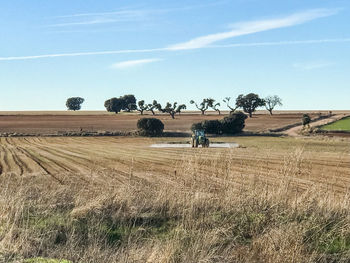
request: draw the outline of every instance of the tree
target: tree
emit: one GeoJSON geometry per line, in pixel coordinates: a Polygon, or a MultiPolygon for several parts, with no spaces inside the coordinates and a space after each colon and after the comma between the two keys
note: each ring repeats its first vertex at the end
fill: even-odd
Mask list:
{"type": "Polygon", "coordinates": [[[137,109],[136,100],[135,96],[133,95],[125,95],[119,98],[122,99],[123,104],[122,109],[123,110],[127,112],[130,112],[137,109]]]}
{"type": "Polygon", "coordinates": [[[219,103],[214,104],[215,102],[215,100],[214,100],[211,107],[213,110],[217,111],[220,116],[221,114],[221,112],[219,108],[217,108],[221,106],[221,104],[219,103]]]}
{"type": "Polygon", "coordinates": [[[162,112],[170,114],[170,117],[171,115],[172,119],[175,119],[175,114],[177,113],[176,108],[177,110],[177,104],[179,103],[175,102],[172,104],[168,102],[167,103],[164,109],[160,108],[160,112],[161,110],[162,112]]]}
{"type": "Polygon", "coordinates": [[[153,115],[155,115],[155,114],[154,110],[157,109],[157,111],[160,107],[161,109],[161,105],[155,100],[154,99],[152,104],[148,104],[148,110],[152,112],[153,115]]]}
{"type": "Polygon", "coordinates": [[[85,100],[84,98],[78,97],[72,97],[67,99],[66,104],[68,110],[72,110],[74,111],[79,110],[81,109],[81,105],[85,100]]]}
{"type": "Polygon", "coordinates": [[[231,107],[229,103],[230,103],[231,97],[227,97],[222,101],[225,102],[227,106],[230,110],[230,114],[234,113],[237,109],[237,105],[235,108],[231,107]]]}
{"type": "Polygon", "coordinates": [[[186,109],[187,108],[185,104],[181,104],[179,105],[178,105],[176,109],[176,113],[180,114],[182,110],[186,109]]]}
{"type": "Polygon", "coordinates": [[[164,125],[161,120],[154,118],[141,118],[137,123],[137,127],[139,131],[140,134],[146,136],[158,136],[162,134],[164,129],[164,125]]]}
{"type": "Polygon", "coordinates": [[[124,103],[122,99],[120,98],[115,98],[115,97],[105,101],[104,105],[107,111],[110,112],[115,112],[116,114],[120,112],[123,108],[124,103]]]}
{"type": "Polygon", "coordinates": [[[215,100],[214,100],[210,98],[206,98],[208,99],[203,99],[203,100],[199,105],[193,100],[190,101],[190,104],[195,104],[196,108],[201,111],[201,114],[204,115],[205,115],[205,111],[207,111],[209,107],[213,107],[213,104],[215,100]]]}
{"type": "Polygon", "coordinates": [[[307,114],[303,114],[302,121],[302,123],[304,127],[310,124],[311,120],[311,117],[307,114]]]}
{"type": "Polygon", "coordinates": [[[250,118],[251,116],[252,118],[252,113],[255,112],[258,107],[261,107],[265,105],[265,101],[259,97],[259,95],[253,93],[249,93],[251,94],[243,95],[244,94],[239,95],[237,99],[236,100],[236,104],[237,108],[242,108],[244,112],[248,113],[250,118]]]}
{"type": "Polygon", "coordinates": [[[144,103],[146,102],[143,100],[140,101],[138,101],[138,106],[137,111],[139,111],[142,116],[145,110],[146,112],[148,109],[148,105],[144,103]]]}
{"type": "Polygon", "coordinates": [[[270,115],[273,115],[272,111],[273,111],[276,106],[282,106],[282,100],[279,96],[275,95],[273,96],[269,96],[264,99],[265,101],[265,106],[268,111],[269,111],[270,115]]]}

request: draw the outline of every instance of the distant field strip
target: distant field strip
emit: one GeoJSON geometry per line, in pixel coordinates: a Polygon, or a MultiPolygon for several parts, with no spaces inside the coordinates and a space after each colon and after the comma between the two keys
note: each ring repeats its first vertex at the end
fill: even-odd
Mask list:
{"type": "MultiPolygon", "coordinates": [[[[347,191],[350,186],[350,141],[327,141],[310,139],[306,140],[289,138],[264,138],[260,137],[220,138],[220,141],[236,142],[243,146],[242,148],[223,149],[161,148],[154,148],[148,147],[155,143],[169,142],[169,139],[161,139],[114,137],[94,137],[90,138],[68,137],[51,138],[39,137],[22,138],[0,138],[0,174],[18,174],[23,176],[34,175],[46,175],[59,182],[78,177],[81,180],[88,180],[92,176],[97,180],[106,180],[111,179],[126,183],[132,176],[144,181],[165,182],[170,185],[181,183],[181,178],[195,172],[202,175],[197,178],[198,182],[210,182],[214,185],[219,184],[229,178],[232,186],[244,184],[248,179],[258,180],[273,183],[279,178],[284,177],[289,180],[291,185],[305,188],[318,183],[326,188],[331,187],[341,192],[347,191]],[[222,173],[227,177],[222,179],[222,173]]],[[[183,138],[177,140],[182,141],[187,140],[183,138]]]]}
{"type": "Polygon", "coordinates": [[[322,130],[331,131],[349,131],[350,133],[350,117],[348,117],[330,124],[326,125],[322,127],[322,130]]]}

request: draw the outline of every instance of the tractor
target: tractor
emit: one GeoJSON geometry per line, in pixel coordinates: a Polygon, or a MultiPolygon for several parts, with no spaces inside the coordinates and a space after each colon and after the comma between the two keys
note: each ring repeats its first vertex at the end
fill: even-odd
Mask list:
{"type": "Polygon", "coordinates": [[[191,144],[192,148],[198,148],[199,145],[202,145],[203,148],[205,148],[209,147],[209,140],[205,135],[205,134],[204,130],[195,130],[191,138],[191,144]]]}

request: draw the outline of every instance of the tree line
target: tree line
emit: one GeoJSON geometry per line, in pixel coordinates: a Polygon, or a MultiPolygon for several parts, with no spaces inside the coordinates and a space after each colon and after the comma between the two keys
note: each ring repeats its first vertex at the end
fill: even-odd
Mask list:
{"type": "MultiPolygon", "coordinates": [[[[175,103],[167,102],[163,107],[156,99],[151,103],[146,103],[145,100],[141,100],[137,101],[135,96],[130,94],[131,95],[125,95],[118,98],[114,97],[105,101],[104,106],[108,112],[118,113],[122,111],[127,112],[139,111],[142,116],[146,111],[150,111],[154,116],[156,111],[169,114],[174,119],[176,114],[181,114],[181,111],[187,109],[187,105],[174,102],[175,103]]],[[[264,107],[269,111],[270,115],[273,115],[273,111],[276,106],[282,106],[282,99],[277,95],[261,98],[258,94],[250,93],[246,95],[242,94],[237,97],[233,102],[231,97],[226,97],[223,101],[229,110],[231,114],[241,109],[251,117],[254,112],[260,107],[264,107]]],[[[190,104],[194,104],[196,108],[200,111],[203,116],[205,112],[211,109],[218,112],[219,115],[221,115],[220,107],[221,103],[212,98],[205,98],[200,102],[190,101],[190,104]]],[[[68,98],[66,104],[68,110],[80,110],[82,104],[85,100],[79,97],[68,98]]]]}

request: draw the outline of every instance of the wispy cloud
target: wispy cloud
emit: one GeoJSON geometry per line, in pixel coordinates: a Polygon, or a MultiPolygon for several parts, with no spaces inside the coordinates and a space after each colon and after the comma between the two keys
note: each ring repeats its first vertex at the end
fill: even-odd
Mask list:
{"type": "Polygon", "coordinates": [[[237,43],[222,45],[212,45],[217,41],[233,38],[238,36],[251,34],[259,32],[301,24],[318,18],[329,16],[336,14],[339,10],[317,9],[294,14],[280,19],[263,20],[236,24],[237,29],[224,33],[213,34],[202,37],[196,38],[184,43],[181,43],[161,48],[145,49],[125,50],[103,51],[83,52],[37,55],[25,56],[0,57],[0,61],[28,60],[35,59],[66,57],[88,56],[97,55],[126,54],[144,53],[165,52],[177,51],[204,48],[231,48],[238,47],[261,46],[295,45],[306,44],[336,43],[343,42],[350,42],[350,38],[332,39],[310,40],[285,41],[269,42],[247,43],[237,43]]]}
{"type": "Polygon", "coordinates": [[[239,23],[233,25],[233,30],[227,32],[212,34],[200,37],[195,38],[189,41],[169,46],[169,49],[174,50],[181,50],[196,49],[205,47],[210,45],[216,42],[240,36],[247,35],[270,30],[275,29],[289,27],[301,24],[320,18],[330,16],[335,14],[340,10],[336,9],[331,10],[327,9],[315,9],[293,14],[289,16],[283,18],[262,20],[247,22],[239,23]]]}
{"type": "MultiPolygon", "coordinates": [[[[51,58],[68,57],[91,56],[105,55],[122,54],[139,54],[144,53],[167,52],[174,50],[167,48],[155,48],[153,49],[143,49],[125,50],[105,51],[87,52],[65,53],[51,54],[28,56],[0,57],[0,61],[5,61],[28,60],[40,59],[51,58]]],[[[343,39],[331,39],[309,40],[286,41],[268,42],[244,43],[236,43],[224,45],[214,45],[203,47],[209,49],[214,48],[234,48],[239,47],[270,46],[297,45],[320,44],[350,42],[350,38],[345,38],[343,39]]]]}
{"type": "Polygon", "coordinates": [[[293,64],[293,67],[299,70],[307,71],[311,70],[324,68],[329,67],[334,65],[334,63],[321,61],[315,61],[313,62],[309,62],[297,63],[293,64]]]}
{"type": "Polygon", "coordinates": [[[183,11],[202,8],[206,7],[215,6],[227,3],[227,0],[222,1],[218,1],[197,5],[181,7],[165,8],[154,9],[140,8],[122,8],[118,10],[110,12],[102,12],[82,13],[60,16],[54,17],[64,22],[47,25],[46,27],[64,27],[75,26],[92,25],[112,23],[123,22],[138,22],[147,20],[152,19],[156,16],[162,14],[179,11],[183,11]]]}
{"type": "Polygon", "coordinates": [[[151,63],[162,61],[162,59],[156,58],[151,58],[153,59],[148,59],[132,60],[124,61],[113,64],[111,67],[115,69],[125,69],[151,63]]]}
{"type": "Polygon", "coordinates": [[[265,42],[245,43],[238,43],[219,45],[211,45],[207,47],[210,48],[225,48],[244,47],[253,47],[258,46],[256,47],[271,46],[275,46],[294,45],[298,45],[317,44],[338,43],[346,42],[350,42],[350,38],[339,38],[335,39],[328,39],[308,40],[299,40],[285,41],[265,42]]]}

